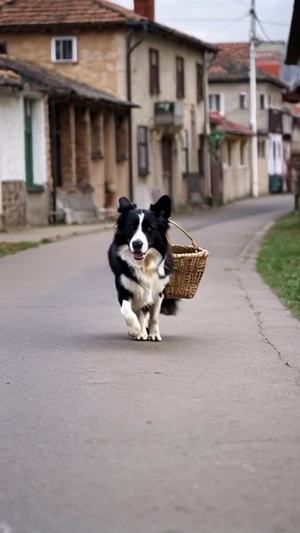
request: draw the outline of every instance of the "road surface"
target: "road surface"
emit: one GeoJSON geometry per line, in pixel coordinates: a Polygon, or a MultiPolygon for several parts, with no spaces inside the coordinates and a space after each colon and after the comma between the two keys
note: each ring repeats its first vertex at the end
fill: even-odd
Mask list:
{"type": "Polygon", "coordinates": [[[106,262],[106,252],[111,236],[110,232],[82,237],[49,245],[0,260],[0,342],[1,364],[0,397],[0,533],[300,533],[300,326],[258,277],[253,268],[257,234],[266,224],[292,208],[292,197],[279,196],[246,201],[184,221],[201,244],[211,251],[207,272],[194,301],[181,303],[178,317],[162,319],[163,344],[140,343],[127,339],[116,299],[112,278],[106,262]]]}

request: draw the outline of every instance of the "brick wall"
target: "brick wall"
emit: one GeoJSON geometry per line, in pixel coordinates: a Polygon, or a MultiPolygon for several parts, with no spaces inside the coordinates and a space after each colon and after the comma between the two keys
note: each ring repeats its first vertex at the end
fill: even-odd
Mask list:
{"type": "Polygon", "coordinates": [[[2,182],[2,190],[3,212],[4,228],[23,227],[26,223],[26,186],[25,182],[21,181],[10,181],[8,182],[2,182]]]}
{"type": "Polygon", "coordinates": [[[83,187],[90,183],[90,174],[91,152],[90,122],[90,117],[87,110],[76,109],[75,112],[76,134],[76,163],[77,185],[83,187]]]}
{"type": "Polygon", "coordinates": [[[65,105],[60,107],[60,158],[61,166],[62,184],[64,188],[69,188],[76,184],[76,165],[75,142],[75,117],[74,108],[71,106],[65,105]]]}

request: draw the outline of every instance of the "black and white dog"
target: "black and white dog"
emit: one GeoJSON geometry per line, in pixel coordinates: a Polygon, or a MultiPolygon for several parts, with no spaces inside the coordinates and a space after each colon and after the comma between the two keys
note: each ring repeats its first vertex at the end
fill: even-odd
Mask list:
{"type": "Polygon", "coordinates": [[[138,340],[162,341],[159,325],[159,316],[161,312],[165,314],[176,314],[176,301],[168,300],[164,297],[164,292],[173,271],[172,257],[167,238],[167,232],[169,228],[169,219],[171,212],[171,200],[169,196],[163,196],[148,210],[140,210],[125,197],[119,200],[119,211],[120,215],[117,222],[117,229],[108,253],[110,266],[115,276],[115,280],[121,311],[126,323],[129,336],[138,340]]]}

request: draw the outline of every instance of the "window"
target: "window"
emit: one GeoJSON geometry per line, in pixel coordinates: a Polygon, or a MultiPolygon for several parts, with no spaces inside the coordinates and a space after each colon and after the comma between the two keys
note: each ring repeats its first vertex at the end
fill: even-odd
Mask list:
{"type": "Polygon", "coordinates": [[[148,131],[148,127],[143,126],[139,126],[137,132],[138,136],[137,140],[138,154],[138,172],[140,176],[146,176],[149,172],[149,149],[148,138],[149,136],[148,131]]]}
{"type": "Polygon", "coordinates": [[[273,141],[273,158],[275,162],[277,155],[276,145],[276,141],[273,141]]]}
{"type": "Polygon", "coordinates": [[[90,115],[91,127],[91,143],[92,159],[99,159],[102,157],[101,146],[101,114],[97,111],[91,111],[90,115]]]}
{"type": "Polygon", "coordinates": [[[200,103],[203,99],[203,67],[201,64],[197,63],[196,64],[196,88],[197,102],[200,103]]]}
{"type": "Polygon", "coordinates": [[[52,39],[51,46],[51,56],[52,62],[77,62],[77,37],[56,37],[52,39]]]}
{"type": "Polygon", "coordinates": [[[116,162],[122,162],[128,159],[128,152],[127,131],[127,127],[126,118],[124,115],[118,114],[115,119],[115,131],[116,153],[116,162]]]}
{"type": "Polygon", "coordinates": [[[185,94],[185,80],[184,63],[184,59],[181,57],[176,57],[176,94],[177,98],[184,98],[185,94]]]}
{"type": "Polygon", "coordinates": [[[150,94],[153,95],[158,95],[160,92],[160,82],[159,59],[159,53],[158,51],[154,49],[150,49],[149,52],[149,72],[150,94]]]}
{"type": "Polygon", "coordinates": [[[261,158],[265,158],[265,141],[264,139],[260,139],[258,142],[258,156],[261,158]]]}
{"type": "Polygon", "coordinates": [[[247,98],[247,93],[240,93],[239,98],[239,108],[242,109],[247,109],[248,105],[247,98]]]}
{"type": "Polygon", "coordinates": [[[223,95],[219,94],[210,94],[209,97],[209,105],[210,111],[215,112],[219,112],[220,114],[224,114],[224,102],[223,95]]]}
{"type": "Polygon", "coordinates": [[[260,110],[265,110],[266,108],[266,100],[265,96],[267,95],[263,94],[260,94],[259,98],[260,106],[260,110]]]}
{"type": "Polygon", "coordinates": [[[3,54],[7,54],[7,43],[4,41],[0,41],[0,55],[3,54]]]}
{"type": "Polygon", "coordinates": [[[271,108],[272,106],[272,95],[269,94],[268,97],[268,107],[271,108]]]}
{"type": "Polygon", "coordinates": [[[246,158],[246,145],[247,147],[246,141],[241,141],[240,144],[240,164],[241,166],[245,166],[246,158]]]}
{"type": "Polygon", "coordinates": [[[188,130],[184,130],[182,134],[182,174],[187,174],[189,171],[189,139],[188,130]]]}
{"type": "Polygon", "coordinates": [[[231,166],[232,164],[232,151],[233,147],[232,144],[234,144],[230,141],[228,141],[227,144],[227,162],[228,166],[231,166]]]}

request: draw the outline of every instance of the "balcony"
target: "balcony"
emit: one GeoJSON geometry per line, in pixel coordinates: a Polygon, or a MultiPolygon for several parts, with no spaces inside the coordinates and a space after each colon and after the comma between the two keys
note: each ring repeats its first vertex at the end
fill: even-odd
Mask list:
{"type": "Polygon", "coordinates": [[[175,132],[181,130],[183,127],[183,110],[182,106],[180,102],[165,101],[163,102],[156,102],[154,105],[154,117],[155,127],[175,132]]]}

